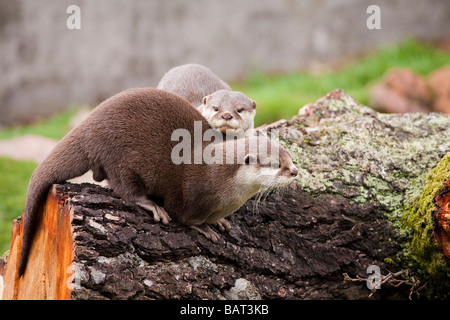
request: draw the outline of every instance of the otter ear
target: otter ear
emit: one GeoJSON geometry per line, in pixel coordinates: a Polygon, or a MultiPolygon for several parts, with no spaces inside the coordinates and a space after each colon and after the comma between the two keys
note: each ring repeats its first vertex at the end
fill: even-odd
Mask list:
{"type": "Polygon", "coordinates": [[[251,100],[252,101],[252,105],[253,109],[257,109],[256,108],[257,105],[255,101],[251,100]]]}
{"type": "Polygon", "coordinates": [[[205,106],[206,104],[206,103],[208,96],[203,97],[203,100],[202,101],[205,106]]]}
{"type": "Polygon", "coordinates": [[[257,162],[257,157],[255,155],[251,154],[247,154],[244,159],[244,163],[247,165],[252,164],[256,164],[257,162]]]}

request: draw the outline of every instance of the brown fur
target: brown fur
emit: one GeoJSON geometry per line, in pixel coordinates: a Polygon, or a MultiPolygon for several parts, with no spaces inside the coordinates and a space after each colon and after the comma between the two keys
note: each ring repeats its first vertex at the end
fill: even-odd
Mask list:
{"type": "MultiPolygon", "coordinates": [[[[185,100],[175,95],[158,89],[144,88],[127,90],[108,99],[99,105],[86,120],[67,134],[34,172],[30,180],[24,213],[24,230],[18,275],[24,274],[28,255],[38,217],[38,209],[43,203],[50,186],[81,175],[91,169],[98,179],[107,178],[110,186],[124,201],[137,202],[143,198],[156,197],[163,200],[163,207],[171,217],[187,225],[198,225],[205,222],[212,223],[232,213],[249,198],[259,190],[262,186],[253,186],[254,182],[249,181],[248,192],[244,195],[232,188],[235,184],[236,173],[244,164],[185,164],[175,165],[171,158],[172,148],[180,142],[170,140],[174,130],[184,128],[194,137],[194,121],[202,121],[202,132],[210,128],[202,115],[185,100]],[[224,209],[217,208],[227,200],[236,205],[224,209]],[[224,192],[229,186],[231,191],[224,192]],[[227,199],[220,197],[225,194],[227,199]]],[[[292,166],[291,156],[285,161],[287,166],[292,166]]],[[[212,142],[202,142],[202,148],[212,142]]]]}

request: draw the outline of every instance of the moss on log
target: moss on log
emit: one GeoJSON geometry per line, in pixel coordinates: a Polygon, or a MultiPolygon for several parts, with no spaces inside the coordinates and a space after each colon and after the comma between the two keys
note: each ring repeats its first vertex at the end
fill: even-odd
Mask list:
{"type": "Polygon", "coordinates": [[[412,257],[417,261],[429,281],[432,281],[434,286],[441,284],[448,286],[450,277],[450,268],[448,267],[450,260],[450,230],[449,226],[450,218],[450,152],[439,162],[436,168],[432,169],[428,175],[425,185],[421,190],[418,196],[409,201],[405,207],[406,212],[403,218],[404,225],[412,231],[412,238],[407,249],[412,257]]]}

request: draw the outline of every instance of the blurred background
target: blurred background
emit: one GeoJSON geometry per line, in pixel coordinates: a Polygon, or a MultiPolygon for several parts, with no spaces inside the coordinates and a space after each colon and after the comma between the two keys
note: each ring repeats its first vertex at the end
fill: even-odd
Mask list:
{"type": "Polygon", "coordinates": [[[187,63],[198,63],[206,66],[236,89],[258,102],[256,125],[292,118],[304,104],[313,102],[335,88],[342,88],[360,102],[383,112],[450,112],[450,0],[234,0],[223,1],[215,0],[94,0],[0,0],[0,254],[9,247],[11,221],[22,213],[29,178],[36,165],[85,113],[106,98],[127,88],[156,86],[162,76],[172,67],[187,63]],[[71,4],[80,7],[80,29],[70,30],[66,24],[72,13],[65,12],[71,4]],[[368,29],[368,20],[373,22],[375,12],[366,10],[372,5],[379,6],[379,29],[368,29]]]}

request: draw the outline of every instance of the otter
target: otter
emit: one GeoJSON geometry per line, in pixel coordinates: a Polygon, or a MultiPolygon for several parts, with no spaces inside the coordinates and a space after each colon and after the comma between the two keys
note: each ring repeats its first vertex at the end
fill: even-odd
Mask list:
{"type": "Polygon", "coordinates": [[[163,76],[156,88],[176,94],[186,99],[194,106],[198,108],[211,126],[213,128],[222,133],[238,137],[250,136],[254,134],[254,122],[256,102],[250,99],[243,93],[236,91],[232,91],[229,85],[216,76],[209,68],[198,64],[186,64],[171,69],[163,76]]]}
{"type": "Polygon", "coordinates": [[[198,108],[211,127],[230,137],[234,136],[239,138],[254,135],[254,119],[256,106],[256,102],[246,97],[243,93],[236,91],[219,90],[203,98],[202,103],[198,108]]]}
{"type": "Polygon", "coordinates": [[[182,130],[191,134],[201,125],[202,134],[211,130],[203,115],[184,99],[168,92],[152,88],[140,88],[126,90],[104,101],[81,123],[70,131],[54,148],[45,160],[36,168],[30,179],[23,217],[24,223],[19,265],[19,277],[24,273],[35,230],[39,219],[39,211],[52,184],[63,182],[92,170],[96,180],[107,178],[110,186],[125,202],[133,203],[153,213],[154,220],[166,224],[173,219],[194,228],[216,243],[220,237],[208,225],[213,223],[222,231],[229,230],[230,226],[224,219],[260,190],[288,184],[298,173],[289,153],[277,143],[268,139],[256,136],[216,143],[202,141],[198,144],[189,142],[193,156],[199,151],[207,151],[218,159],[217,163],[195,162],[174,164],[173,158],[173,148],[181,143],[174,137],[173,133],[182,130]],[[271,151],[267,156],[264,150],[271,151]]]}

